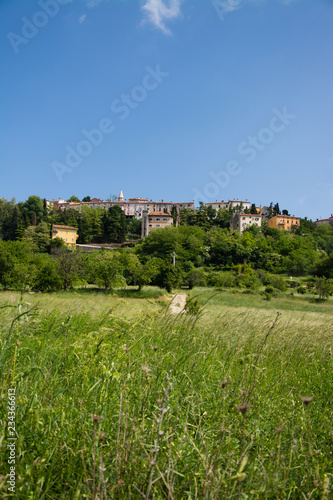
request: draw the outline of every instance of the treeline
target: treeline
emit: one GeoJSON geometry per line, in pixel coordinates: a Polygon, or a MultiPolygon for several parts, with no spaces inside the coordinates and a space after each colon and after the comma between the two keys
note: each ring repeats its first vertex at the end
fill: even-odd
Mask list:
{"type": "MultiPolygon", "coordinates": [[[[302,218],[300,227],[288,232],[267,227],[267,222],[260,230],[256,225],[248,229],[241,235],[229,229],[229,225],[233,210],[221,210],[217,213],[212,207],[206,207],[201,203],[197,210],[183,210],[180,214],[180,226],[156,230],[143,240],[139,240],[130,251],[113,253],[114,262],[121,260],[120,270],[115,276],[123,276],[123,283],[140,285],[138,276],[151,276],[151,283],[169,288],[178,284],[193,286],[197,284],[214,284],[223,278],[213,273],[230,272],[234,278],[237,274],[236,287],[240,284],[240,275],[258,276],[259,271],[279,275],[297,276],[310,274],[332,279],[333,230],[329,225],[316,226],[310,221],[302,218]],[[172,265],[172,254],[176,253],[176,267],[172,265]],[[237,266],[245,266],[246,272],[237,270],[237,266]],[[131,272],[129,262],[135,263],[131,272]]],[[[1,253],[5,256],[0,263],[0,283],[5,287],[14,286],[20,276],[27,287],[40,289],[65,288],[77,279],[108,287],[113,285],[103,283],[101,270],[105,260],[112,257],[80,255],[72,252],[66,252],[59,240],[51,240],[51,224],[60,224],[78,227],[79,236],[78,243],[121,242],[141,233],[141,221],[135,219],[127,220],[123,211],[117,205],[106,210],[83,207],[81,211],[51,209],[38,196],[30,196],[26,202],[17,204],[13,201],[0,200],[1,253]],[[68,267],[70,261],[76,262],[64,282],[57,280],[61,274],[60,257],[65,255],[68,267]],[[43,273],[48,273],[48,278],[57,275],[52,286],[41,281],[43,273]],[[23,272],[26,265],[29,269],[23,272]]],[[[270,204],[273,211],[279,210],[278,204],[270,204]]]]}
{"type": "Polygon", "coordinates": [[[50,236],[52,224],[57,224],[77,227],[79,237],[76,243],[107,243],[111,242],[122,243],[127,239],[133,239],[138,238],[141,234],[141,221],[134,219],[127,219],[122,209],[118,206],[111,207],[106,211],[103,209],[95,209],[84,206],[78,211],[73,209],[63,210],[47,207],[46,200],[42,200],[37,196],[30,196],[27,201],[18,203],[14,200],[8,201],[4,199],[0,199],[0,235],[2,240],[7,241],[13,241],[26,239],[27,235],[26,230],[32,227],[37,227],[39,233],[43,233],[45,237],[50,236]]]}
{"type": "Polygon", "coordinates": [[[178,227],[170,227],[156,230],[132,248],[115,251],[107,250],[99,252],[87,253],[67,249],[60,240],[56,240],[49,254],[42,236],[35,225],[32,238],[19,241],[0,241],[0,284],[5,288],[48,290],[66,289],[74,285],[83,284],[92,284],[108,289],[124,285],[134,285],[139,288],[149,284],[170,290],[183,285],[191,288],[198,286],[241,287],[256,291],[262,284],[271,285],[276,289],[283,291],[286,287],[286,275],[295,277],[308,274],[328,279],[333,279],[333,230],[328,226],[300,230],[299,234],[292,234],[274,229],[267,228],[262,232],[255,226],[245,231],[243,235],[218,227],[214,227],[206,231],[199,227],[185,225],[178,227]],[[173,252],[176,256],[176,266],[173,265],[173,252]]]}
{"type": "MultiPolygon", "coordinates": [[[[51,224],[69,225],[78,228],[78,238],[77,243],[81,244],[90,243],[122,243],[128,240],[134,240],[139,238],[141,234],[141,220],[135,219],[127,219],[122,209],[118,206],[111,207],[107,210],[100,208],[92,208],[85,206],[80,207],[80,210],[70,209],[62,210],[47,206],[46,200],[42,200],[37,196],[30,196],[25,202],[15,203],[15,200],[9,201],[0,198],[0,237],[5,241],[12,241],[26,239],[26,229],[38,226],[38,233],[51,234],[51,224]]],[[[199,208],[195,210],[184,209],[180,211],[178,224],[199,227],[206,231],[214,227],[229,229],[231,216],[236,211],[242,210],[246,213],[257,213],[255,205],[252,205],[251,209],[245,209],[241,206],[217,211],[210,206],[206,207],[201,201],[199,208]]],[[[279,205],[271,203],[269,209],[269,214],[273,216],[279,212],[279,205]]],[[[177,220],[177,212],[174,206],[170,214],[174,216],[174,226],[177,220]]],[[[77,197],[73,195],[68,201],[79,201],[77,197]]],[[[82,200],[89,200],[89,195],[82,200]]],[[[287,209],[281,212],[287,213],[287,209]]]]}

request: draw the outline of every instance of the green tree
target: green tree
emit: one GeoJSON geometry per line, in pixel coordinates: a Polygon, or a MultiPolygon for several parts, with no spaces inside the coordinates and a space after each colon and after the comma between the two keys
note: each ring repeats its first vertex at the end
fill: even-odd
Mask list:
{"type": "Polygon", "coordinates": [[[43,220],[44,212],[44,206],[43,201],[40,197],[33,195],[35,196],[29,196],[28,200],[23,203],[22,208],[22,212],[26,219],[28,225],[34,225],[38,224],[43,220]]]}
{"type": "Polygon", "coordinates": [[[74,195],[73,195],[67,200],[65,201],[70,202],[76,202],[76,203],[80,202],[79,198],[74,195]]]}
{"type": "Polygon", "coordinates": [[[50,230],[46,222],[42,222],[35,226],[30,226],[26,228],[23,234],[23,239],[31,241],[33,245],[34,250],[38,250],[44,252],[49,250],[51,241],[50,234],[50,230]]]}
{"type": "Polygon", "coordinates": [[[256,204],[255,206],[254,202],[251,206],[250,213],[253,214],[257,214],[256,204]]]}
{"type": "Polygon", "coordinates": [[[82,200],[82,202],[90,202],[91,201],[91,197],[89,196],[85,196],[82,200]]]}
{"type": "Polygon", "coordinates": [[[56,248],[53,253],[57,266],[58,273],[60,277],[63,289],[67,290],[73,283],[77,279],[78,275],[78,258],[77,253],[67,248],[56,248]]]}
{"type": "Polygon", "coordinates": [[[136,255],[130,252],[125,252],[121,254],[121,260],[123,264],[124,268],[124,274],[127,278],[130,284],[137,286],[139,292],[143,286],[149,285],[152,281],[158,274],[161,263],[161,259],[155,258],[156,257],[150,258],[143,263],[139,259],[136,255]]]}
{"type": "Polygon", "coordinates": [[[111,206],[105,214],[103,219],[104,227],[104,236],[107,242],[112,242],[121,243],[125,241],[126,237],[126,217],[122,209],[117,205],[111,206]]]}
{"type": "Polygon", "coordinates": [[[273,216],[278,215],[281,213],[280,210],[279,205],[280,204],[276,203],[273,208],[273,216]]]}
{"type": "Polygon", "coordinates": [[[318,292],[320,301],[321,300],[328,299],[329,297],[333,292],[333,280],[324,278],[322,277],[317,277],[315,283],[315,287],[318,292]]]}
{"type": "Polygon", "coordinates": [[[178,216],[178,212],[176,206],[174,205],[171,210],[171,214],[173,218],[173,226],[175,227],[177,226],[178,216]]]}
{"type": "Polygon", "coordinates": [[[49,291],[58,290],[62,288],[63,282],[61,278],[57,264],[53,256],[49,256],[48,254],[37,254],[34,259],[34,265],[36,266],[36,270],[33,281],[33,288],[38,290],[45,291],[49,291]]]}
{"type": "Polygon", "coordinates": [[[119,252],[110,251],[106,251],[97,255],[93,255],[89,263],[91,279],[98,285],[103,285],[105,289],[109,289],[116,286],[120,286],[125,284],[125,280],[123,274],[123,266],[119,252]]]}
{"type": "Polygon", "coordinates": [[[158,273],[152,282],[161,288],[166,288],[167,292],[171,293],[172,289],[180,286],[182,279],[182,272],[179,266],[173,266],[171,262],[166,260],[162,262],[159,268],[158,273]]]}

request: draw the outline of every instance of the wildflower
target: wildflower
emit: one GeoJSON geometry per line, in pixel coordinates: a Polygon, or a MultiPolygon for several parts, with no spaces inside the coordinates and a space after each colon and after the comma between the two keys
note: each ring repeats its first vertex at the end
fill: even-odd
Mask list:
{"type": "Polygon", "coordinates": [[[250,406],[249,404],[242,404],[244,405],[240,405],[236,407],[238,411],[242,413],[244,416],[248,410],[250,406]]]}
{"type": "Polygon", "coordinates": [[[306,407],[313,401],[314,397],[315,396],[303,396],[305,397],[300,396],[301,401],[305,404],[306,407]]]}
{"type": "Polygon", "coordinates": [[[107,437],[107,435],[105,433],[101,433],[99,436],[99,439],[102,443],[107,437]]]}
{"type": "Polygon", "coordinates": [[[145,371],[143,372],[147,374],[150,370],[148,366],[146,365],[142,365],[142,370],[145,371]]]}
{"type": "Polygon", "coordinates": [[[94,422],[96,422],[104,418],[103,416],[100,416],[92,414],[90,416],[94,422]]]}

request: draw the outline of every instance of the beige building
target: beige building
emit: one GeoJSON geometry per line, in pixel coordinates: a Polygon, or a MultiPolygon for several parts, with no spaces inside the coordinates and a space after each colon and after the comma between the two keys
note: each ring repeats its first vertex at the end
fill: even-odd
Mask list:
{"type": "Polygon", "coordinates": [[[332,227],[333,229],[333,216],[331,213],[331,217],[327,219],[319,219],[321,220],[317,219],[315,222],[315,225],[318,226],[325,224],[330,224],[332,227]]]}
{"type": "Polygon", "coordinates": [[[117,201],[103,201],[98,199],[94,199],[89,202],[78,202],[80,203],[66,202],[58,205],[63,209],[70,209],[81,210],[84,205],[93,208],[102,208],[106,210],[112,206],[118,205],[124,211],[126,216],[141,219],[144,210],[148,210],[148,212],[163,212],[166,210],[170,215],[174,206],[178,213],[182,208],[194,209],[194,201],[190,202],[165,202],[163,199],[157,202],[146,198],[137,197],[126,200],[124,198],[123,193],[121,190],[117,201]]]}
{"type": "Polygon", "coordinates": [[[213,203],[205,203],[205,206],[211,206],[217,211],[219,211],[222,207],[222,209],[226,209],[233,208],[233,209],[238,208],[242,210],[246,209],[246,208],[250,209],[251,208],[251,204],[247,199],[244,201],[240,200],[236,200],[235,198],[232,200],[224,201],[224,200],[212,202],[213,203]]]}
{"type": "Polygon", "coordinates": [[[141,237],[143,238],[149,234],[153,230],[159,228],[163,228],[169,226],[173,226],[173,217],[169,214],[162,212],[148,212],[148,210],[144,210],[142,216],[142,228],[141,237]]]}
{"type": "Polygon", "coordinates": [[[78,229],[74,227],[59,225],[53,225],[52,228],[52,240],[58,237],[59,238],[64,241],[64,243],[68,246],[76,246],[76,241],[78,237],[77,233],[78,229]]]}
{"type": "Polygon", "coordinates": [[[300,218],[294,216],[284,215],[280,215],[280,214],[273,217],[268,220],[268,227],[272,228],[276,228],[282,230],[290,231],[293,227],[300,227],[300,218]]]}
{"type": "Polygon", "coordinates": [[[261,227],[261,224],[262,220],[261,215],[257,214],[236,213],[232,215],[232,217],[230,221],[230,228],[233,230],[238,231],[241,235],[244,231],[244,230],[254,225],[261,227]]]}

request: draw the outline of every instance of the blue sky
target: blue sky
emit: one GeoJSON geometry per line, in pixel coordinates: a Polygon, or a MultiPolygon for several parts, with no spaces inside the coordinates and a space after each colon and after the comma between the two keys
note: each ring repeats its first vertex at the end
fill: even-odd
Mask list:
{"type": "Polygon", "coordinates": [[[314,219],[328,217],[333,211],[332,40],[333,0],[71,0],[2,0],[0,4],[2,76],[0,81],[2,132],[0,142],[1,163],[0,196],[23,201],[33,194],[48,198],[67,198],[73,195],[106,198],[123,190],[125,198],[137,196],[174,201],[212,201],[231,198],[248,199],[258,205],[277,201],[292,214],[314,219]]]}

